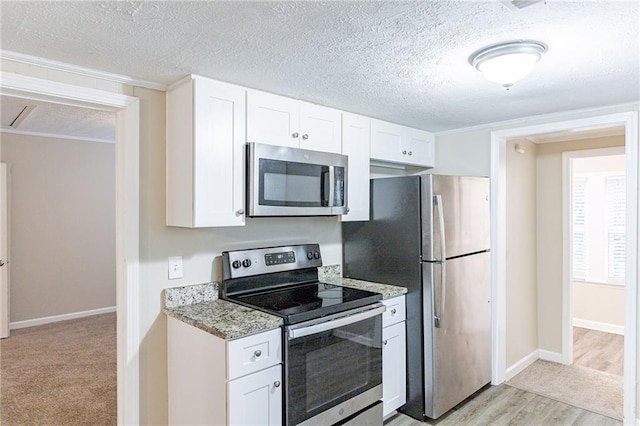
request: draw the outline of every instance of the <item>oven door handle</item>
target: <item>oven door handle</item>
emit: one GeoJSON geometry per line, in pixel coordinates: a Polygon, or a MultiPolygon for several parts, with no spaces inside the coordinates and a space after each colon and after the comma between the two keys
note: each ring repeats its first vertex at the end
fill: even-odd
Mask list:
{"type": "Polygon", "coordinates": [[[288,328],[288,340],[291,340],[302,337],[331,330],[355,323],[381,314],[386,311],[386,306],[382,305],[373,305],[375,308],[369,308],[362,312],[326,320],[326,321],[298,328],[288,328]]]}

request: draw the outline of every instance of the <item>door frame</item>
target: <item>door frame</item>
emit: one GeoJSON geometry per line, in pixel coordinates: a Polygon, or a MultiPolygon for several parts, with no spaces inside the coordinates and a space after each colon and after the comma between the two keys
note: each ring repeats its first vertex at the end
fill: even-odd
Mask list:
{"type": "MultiPolygon", "coordinates": [[[[492,364],[492,383],[496,385],[505,382],[506,372],[506,172],[506,147],[508,139],[519,138],[539,134],[557,132],[583,128],[602,128],[618,126],[625,126],[625,153],[627,212],[627,256],[625,289],[624,389],[624,422],[636,424],[636,411],[637,391],[635,386],[637,375],[636,357],[637,353],[638,291],[638,241],[640,240],[638,218],[639,183],[638,179],[639,157],[639,130],[638,110],[621,113],[567,120],[496,131],[491,131],[491,173],[492,213],[491,228],[492,240],[491,245],[492,255],[492,364]]],[[[563,299],[563,313],[568,312],[566,304],[570,301],[563,299]]],[[[567,276],[568,265],[563,265],[563,277],[567,276]]],[[[567,337],[563,331],[563,340],[567,337]]],[[[568,320],[563,317],[563,324],[568,320]]]]}
{"type": "Polygon", "coordinates": [[[118,424],[138,424],[140,420],[139,313],[139,219],[139,154],[140,102],[136,97],[17,74],[2,72],[0,80],[0,94],[15,97],[116,112],[116,293],[117,327],[117,418],[118,424]]]}
{"type": "Polygon", "coordinates": [[[0,267],[0,338],[8,338],[10,333],[9,326],[9,311],[10,307],[9,302],[10,290],[9,281],[10,277],[9,272],[9,244],[10,238],[8,234],[9,230],[8,205],[9,195],[8,168],[6,163],[0,163],[0,260],[5,263],[0,267]]]}

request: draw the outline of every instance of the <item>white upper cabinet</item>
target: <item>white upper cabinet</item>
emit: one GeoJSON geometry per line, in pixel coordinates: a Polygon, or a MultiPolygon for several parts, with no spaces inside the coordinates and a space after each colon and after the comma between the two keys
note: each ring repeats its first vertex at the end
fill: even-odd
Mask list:
{"type": "Polygon", "coordinates": [[[300,101],[300,148],[318,151],[337,153],[341,153],[342,146],[341,129],[341,111],[322,106],[300,101]]]}
{"type": "Polygon", "coordinates": [[[242,88],[197,76],[191,76],[170,87],[167,93],[167,139],[166,144],[167,180],[167,226],[195,227],[239,226],[245,224],[244,205],[244,187],[245,101],[246,91],[242,88]]]}
{"type": "Polygon", "coordinates": [[[348,214],[340,216],[342,221],[364,221],[369,220],[369,211],[370,193],[369,189],[370,169],[370,158],[369,154],[370,146],[370,118],[348,113],[342,113],[342,154],[348,156],[348,172],[347,177],[348,193],[348,214]]]}
{"type": "Polygon", "coordinates": [[[389,163],[393,163],[411,166],[424,167],[434,167],[434,153],[435,137],[432,133],[392,123],[371,119],[371,160],[389,163]]]}
{"type": "Polygon", "coordinates": [[[247,94],[247,142],[257,142],[274,145],[295,147],[299,147],[300,134],[299,133],[299,101],[294,99],[284,97],[256,91],[249,91],[247,94]]]}
{"type": "Polygon", "coordinates": [[[341,153],[341,111],[285,97],[257,91],[249,91],[247,95],[247,141],[283,146],[287,146],[326,152],[341,153]]]}

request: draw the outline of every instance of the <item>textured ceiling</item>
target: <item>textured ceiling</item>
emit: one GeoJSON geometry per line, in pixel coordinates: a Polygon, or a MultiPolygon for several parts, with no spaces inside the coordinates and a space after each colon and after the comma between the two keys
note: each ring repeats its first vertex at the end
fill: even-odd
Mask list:
{"type": "Polygon", "coordinates": [[[440,131],[552,112],[622,103],[640,100],[640,1],[573,1],[549,0],[515,12],[499,1],[434,1],[412,2],[317,2],[113,1],[81,2],[53,1],[1,1],[1,49],[166,84],[193,73],[433,131],[440,131]],[[494,83],[490,83],[468,64],[469,55],[481,48],[499,42],[530,38],[548,44],[549,50],[531,74],[508,91],[494,83]]]}

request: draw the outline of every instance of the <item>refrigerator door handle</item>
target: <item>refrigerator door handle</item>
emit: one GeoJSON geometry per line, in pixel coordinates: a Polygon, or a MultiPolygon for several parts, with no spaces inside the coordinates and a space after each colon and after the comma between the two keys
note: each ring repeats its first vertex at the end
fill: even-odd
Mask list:
{"type": "Polygon", "coordinates": [[[440,247],[440,259],[437,260],[440,265],[440,309],[434,314],[434,324],[436,328],[440,328],[442,320],[444,316],[446,289],[446,253],[445,230],[442,201],[441,195],[433,195],[433,202],[438,212],[440,247]]]}

